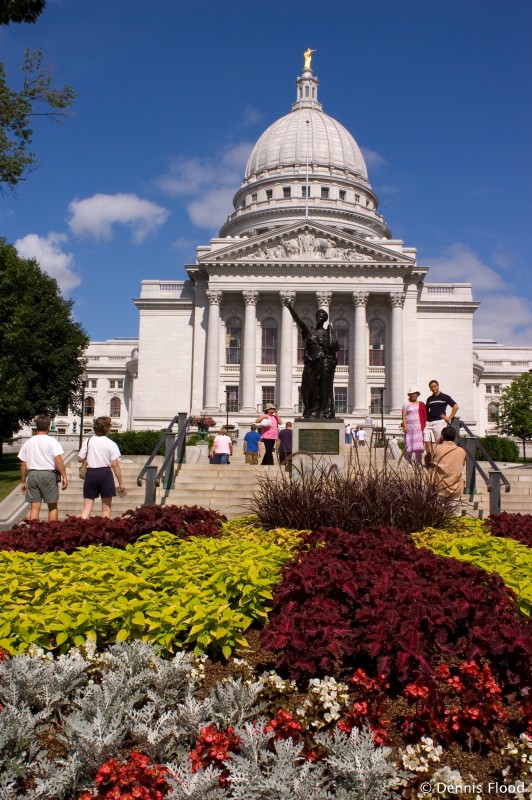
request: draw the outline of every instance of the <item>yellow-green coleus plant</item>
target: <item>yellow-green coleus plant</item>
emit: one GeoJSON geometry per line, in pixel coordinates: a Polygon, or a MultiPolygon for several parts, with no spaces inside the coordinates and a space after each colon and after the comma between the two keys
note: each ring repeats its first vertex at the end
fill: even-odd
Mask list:
{"type": "Polygon", "coordinates": [[[167,652],[183,647],[194,647],[195,651],[222,652],[227,658],[236,646],[247,645],[244,633],[253,622],[266,620],[274,587],[278,581],[281,567],[290,554],[288,550],[270,542],[262,543],[244,536],[221,539],[197,538],[183,541],[165,532],[148,534],[123,550],[100,546],[81,548],[70,555],[60,552],[39,555],[8,551],[0,552],[0,646],[11,653],[26,651],[31,643],[44,648],[64,651],[92,636],[100,645],[130,639],[140,639],[162,646],[167,652]]]}

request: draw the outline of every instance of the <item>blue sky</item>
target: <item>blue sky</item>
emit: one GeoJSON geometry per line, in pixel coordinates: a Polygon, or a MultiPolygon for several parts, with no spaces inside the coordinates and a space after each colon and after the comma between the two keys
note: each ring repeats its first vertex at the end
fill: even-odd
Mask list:
{"type": "Polygon", "coordinates": [[[75,300],[75,315],[94,340],[138,335],[138,314],[131,298],[139,296],[141,279],[184,279],[183,264],[194,260],[195,245],[208,243],[232,210],[231,198],[240,185],[247,156],[263,130],[290,110],[306,47],[316,48],[312,66],[320,81],[319,95],[325,112],[342,122],[363,149],[371,182],[393,235],[418,249],[418,263],[431,267],[428,281],[471,281],[481,306],[476,316],[475,334],[507,344],[532,345],[532,278],[530,255],[532,160],[532,3],[528,0],[321,0],[272,0],[267,3],[232,0],[51,0],[35,25],[13,25],[0,29],[0,57],[5,63],[11,85],[18,84],[24,49],[42,46],[59,84],[68,83],[79,93],[70,117],[59,125],[39,116],[35,119],[33,147],[40,165],[16,191],[0,198],[0,234],[58,279],[65,294],[75,300]]]}

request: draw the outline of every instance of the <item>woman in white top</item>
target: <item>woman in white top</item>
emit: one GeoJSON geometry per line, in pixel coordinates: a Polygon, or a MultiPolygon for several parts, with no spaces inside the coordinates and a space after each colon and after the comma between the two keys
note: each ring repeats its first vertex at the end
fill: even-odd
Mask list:
{"type": "Polygon", "coordinates": [[[87,470],[84,482],[83,491],[84,503],[81,518],[85,519],[90,516],[95,499],[100,495],[102,499],[102,514],[103,518],[109,518],[111,514],[112,499],[116,494],[113,471],[118,481],[120,494],[125,491],[123,484],[121,471],[119,463],[120,453],[118,445],[106,436],[111,431],[111,418],[103,416],[95,419],[93,425],[95,435],[84,441],[78,456],[79,463],[87,459],[87,470]]]}
{"type": "Polygon", "coordinates": [[[229,458],[232,454],[232,441],[228,434],[227,428],[223,427],[215,437],[213,443],[210,454],[211,455],[213,464],[229,464],[229,458]]]}

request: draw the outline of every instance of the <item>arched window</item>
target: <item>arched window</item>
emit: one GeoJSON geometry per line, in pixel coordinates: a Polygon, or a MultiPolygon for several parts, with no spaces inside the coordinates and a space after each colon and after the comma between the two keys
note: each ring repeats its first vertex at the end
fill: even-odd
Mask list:
{"type": "Polygon", "coordinates": [[[383,322],[378,319],[373,319],[369,324],[369,366],[385,366],[385,327],[383,322]]]}
{"type": "Polygon", "coordinates": [[[121,402],[119,397],[113,397],[110,402],[110,417],[120,417],[121,411],[121,402]]]}
{"type": "Polygon", "coordinates": [[[84,401],[84,416],[89,417],[94,416],[95,408],[95,401],[93,397],[86,397],[84,401]]]}
{"type": "Polygon", "coordinates": [[[226,364],[241,364],[241,352],[242,330],[241,322],[238,318],[234,317],[227,321],[226,326],[226,364]]]}
{"type": "MultiPolygon", "coordinates": [[[[305,348],[303,339],[300,331],[298,327],[298,333],[297,356],[297,364],[300,365],[304,364],[304,352],[305,348]]],[[[309,327],[312,327],[312,321],[308,319],[302,319],[303,323],[309,327]]]]}
{"type": "Polygon", "coordinates": [[[497,423],[498,419],[498,403],[494,402],[490,402],[488,405],[487,411],[488,423],[497,423]]]}
{"type": "Polygon", "coordinates": [[[334,327],[339,345],[339,350],[337,354],[338,361],[338,365],[347,366],[349,363],[349,327],[347,321],[342,319],[338,319],[335,324],[334,327]]]}
{"type": "Polygon", "coordinates": [[[271,319],[265,319],[262,324],[262,354],[261,358],[262,364],[276,364],[277,360],[277,324],[275,320],[271,319]]]}

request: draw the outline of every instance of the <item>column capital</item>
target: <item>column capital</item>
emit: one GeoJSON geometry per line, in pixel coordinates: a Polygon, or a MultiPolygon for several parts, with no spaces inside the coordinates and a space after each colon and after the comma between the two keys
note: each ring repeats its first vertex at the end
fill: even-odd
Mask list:
{"type": "Polygon", "coordinates": [[[206,294],[210,305],[220,305],[222,300],[222,296],[223,294],[222,290],[216,289],[207,289],[206,294]]]}
{"type": "Polygon", "coordinates": [[[399,293],[390,293],[388,297],[389,303],[392,308],[403,308],[405,299],[404,293],[397,292],[399,293]]]}
{"type": "Polygon", "coordinates": [[[296,297],[296,292],[293,290],[281,290],[279,293],[282,302],[287,301],[291,303],[293,303],[296,297]]]}
{"type": "Polygon", "coordinates": [[[251,305],[255,306],[257,304],[259,296],[259,292],[255,290],[243,290],[242,295],[246,306],[251,305]]]}
{"type": "Polygon", "coordinates": [[[360,306],[366,307],[368,302],[369,294],[368,292],[352,292],[352,302],[355,307],[360,306]]]}
{"type": "Polygon", "coordinates": [[[316,291],[315,295],[316,295],[317,302],[319,306],[330,306],[332,298],[332,292],[328,291],[316,291]]]}

